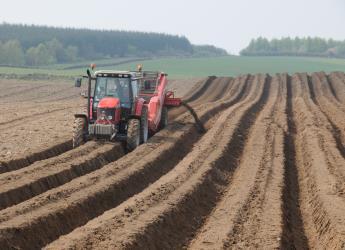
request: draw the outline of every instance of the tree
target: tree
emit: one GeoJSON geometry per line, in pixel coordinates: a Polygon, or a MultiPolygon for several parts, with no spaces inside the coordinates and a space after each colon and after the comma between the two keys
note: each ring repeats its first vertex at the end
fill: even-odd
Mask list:
{"type": "Polygon", "coordinates": [[[0,60],[2,64],[10,65],[14,66],[15,65],[23,65],[25,62],[24,53],[20,43],[18,40],[10,40],[1,45],[1,55],[0,60]]]}
{"type": "Polygon", "coordinates": [[[337,41],[330,39],[328,40],[316,37],[314,38],[310,37],[302,38],[296,37],[292,39],[288,37],[280,39],[273,39],[270,41],[261,37],[252,40],[247,47],[241,51],[241,55],[277,55],[300,56],[308,56],[341,57],[345,57],[344,47],[345,45],[345,41],[337,41]]]}
{"type": "MultiPolygon", "coordinates": [[[[194,50],[192,45],[186,37],[155,33],[119,31],[108,30],[104,31],[84,29],[58,28],[30,25],[22,25],[0,24],[0,36],[2,41],[6,41],[16,39],[20,41],[25,51],[38,46],[40,44],[45,44],[48,49],[57,62],[64,62],[70,58],[67,54],[67,49],[70,45],[78,49],[78,53],[77,58],[88,59],[104,58],[104,57],[117,55],[128,56],[138,56],[146,54],[153,55],[158,55],[163,51],[172,55],[180,54],[185,55],[192,55],[194,50]]],[[[30,53],[34,52],[31,49],[30,53]]]]}
{"type": "Polygon", "coordinates": [[[61,63],[68,61],[67,58],[66,52],[61,42],[55,38],[47,42],[45,42],[46,47],[48,50],[51,57],[55,59],[54,61],[61,63]]]}
{"type": "Polygon", "coordinates": [[[41,43],[36,47],[32,47],[26,51],[26,61],[28,65],[35,66],[49,64],[55,63],[56,61],[56,59],[49,50],[45,44],[41,43]]]}
{"type": "Polygon", "coordinates": [[[336,53],[340,56],[345,57],[345,44],[340,44],[342,45],[338,45],[335,49],[336,49],[336,53]]]}
{"type": "Polygon", "coordinates": [[[5,54],[3,47],[3,45],[1,41],[0,42],[0,64],[5,64],[4,60],[5,54]]]}

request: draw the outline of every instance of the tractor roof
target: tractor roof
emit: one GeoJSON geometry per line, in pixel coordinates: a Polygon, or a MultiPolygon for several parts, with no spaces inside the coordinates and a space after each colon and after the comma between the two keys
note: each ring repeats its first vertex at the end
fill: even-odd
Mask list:
{"type": "Polygon", "coordinates": [[[94,73],[95,76],[107,77],[111,77],[138,78],[152,78],[150,77],[156,78],[161,74],[167,75],[163,73],[155,71],[141,71],[143,72],[135,71],[130,71],[110,70],[99,70],[94,73]]]}
{"type": "Polygon", "coordinates": [[[128,71],[112,70],[98,70],[100,71],[96,71],[94,74],[95,76],[99,75],[110,74],[108,75],[119,74],[124,74],[133,75],[133,72],[128,71]]]}

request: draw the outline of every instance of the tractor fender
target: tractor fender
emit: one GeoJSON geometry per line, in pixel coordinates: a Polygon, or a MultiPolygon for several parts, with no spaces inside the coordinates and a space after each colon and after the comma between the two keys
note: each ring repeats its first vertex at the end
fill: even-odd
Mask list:
{"type": "Polygon", "coordinates": [[[141,116],[139,115],[134,115],[136,114],[132,115],[134,114],[128,116],[129,119],[135,119],[140,120],[141,116]]]}
{"type": "Polygon", "coordinates": [[[87,122],[88,119],[86,114],[78,113],[73,115],[75,116],[73,117],[78,118],[84,118],[87,122]]]}
{"type": "Polygon", "coordinates": [[[73,117],[77,118],[81,118],[85,119],[85,120],[86,128],[85,126],[86,133],[88,132],[89,124],[87,115],[84,113],[78,113],[73,115],[75,116],[73,117]]]}

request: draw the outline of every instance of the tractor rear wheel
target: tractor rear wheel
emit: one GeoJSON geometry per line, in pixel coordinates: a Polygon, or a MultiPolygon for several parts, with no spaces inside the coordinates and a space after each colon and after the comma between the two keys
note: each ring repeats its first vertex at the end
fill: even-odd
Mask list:
{"type": "Polygon", "coordinates": [[[163,106],[162,110],[160,123],[159,125],[159,129],[164,129],[168,124],[168,108],[165,106],[163,106]]]}
{"type": "Polygon", "coordinates": [[[137,119],[131,119],[128,121],[127,136],[127,149],[130,151],[134,150],[134,149],[140,145],[140,121],[137,119]]]}
{"type": "Polygon", "coordinates": [[[80,117],[76,117],[78,118],[75,118],[73,129],[73,148],[79,147],[81,145],[85,143],[85,138],[86,122],[85,118],[80,117]]]}
{"type": "Polygon", "coordinates": [[[140,143],[146,143],[148,139],[148,112],[147,107],[144,106],[142,110],[142,114],[140,120],[140,143]]]}

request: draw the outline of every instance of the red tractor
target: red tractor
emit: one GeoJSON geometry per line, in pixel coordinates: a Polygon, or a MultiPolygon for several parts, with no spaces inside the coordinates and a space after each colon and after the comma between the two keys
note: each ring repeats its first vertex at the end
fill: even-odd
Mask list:
{"type": "MultiPolygon", "coordinates": [[[[103,139],[111,141],[123,141],[129,151],[133,150],[142,143],[145,143],[150,135],[165,127],[168,123],[168,107],[181,105],[181,99],[174,97],[174,93],[166,90],[167,84],[167,74],[160,72],[138,71],[113,71],[107,70],[97,71],[92,74],[88,68],[87,75],[83,77],[88,79],[87,104],[87,114],[75,114],[75,122],[73,136],[73,147],[77,147],[86,141],[92,139],[103,139]],[[93,88],[93,95],[90,94],[93,88]]],[[[82,78],[76,78],[75,87],[80,87],[82,78]]]]}

